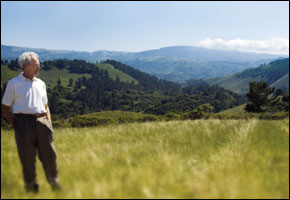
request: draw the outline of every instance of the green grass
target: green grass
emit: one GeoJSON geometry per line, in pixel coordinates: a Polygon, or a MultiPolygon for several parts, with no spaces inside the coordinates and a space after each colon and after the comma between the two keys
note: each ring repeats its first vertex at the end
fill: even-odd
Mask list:
{"type": "Polygon", "coordinates": [[[137,122],[157,121],[161,121],[161,117],[156,116],[156,115],[139,113],[124,111],[101,111],[103,112],[99,112],[82,115],[78,115],[71,118],[67,121],[63,122],[64,121],[58,121],[54,123],[55,126],[60,127],[80,127],[99,126],[128,123],[137,122]]]}
{"type": "Polygon", "coordinates": [[[19,74],[22,70],[20,69],[16,71],[10,70],[7,65],[1,65],[1,85],[5,82],[7,83],[8,81],[18,75],[19,75],[19,74]]]}
{"type": "Polygon", "coordinates": [[[244,109],[246,105],[247,104],[242,104],[242,105],[234,107],[235,108],[231,108],[220,112],[218,113],[227,114],[240,114],[246,112],[244,109]]]}
{"type": "Polygon", "coordinates": [[[114,80],[116,80],[117,76],[118,76],[121,82],[130,82],[130,84],[133,80],[134,84],[138,84],[138,81],[131,77],[125,73],[117,69],[113,66],[109,64],[104,64],[100,63],[96,65],[98,66],[98,67],[103,70],[107,70],[109,74],[109,77],[114,80]]]}
{"type": "Polygon", "coordinates": [[[69,73],[69,70],[63,69],[58,69],[54,67],[50,70],[40,70],[39,75],[37,78],[39,78],[45,82],[47,86],[48,87],[52,87],[56,86],[59,79],[61,80],[61,84],[64,86],[68,86],[69,82],[69,78],[70,80],[72,78],[74,81],[73,86],[75,82],[75,81],[80,78],[82,77],[91,78],[91,75],[89,74],[81,74],[69,73]]]}
{"type": "Polygon", "coordinates": [[[124,119],[125,121],[134,122],[134,120],[139,119],[137,118],[142,118],[150,116],[154,116],[158,117],[156,115],[148,114],[139,113],[127,111],[116,110],[114,111],[104,111],[92,113],[87,114],[83,115],[75,116],[77,117],[81,116],[86,117],[100,117],[109,118],[118,121],[124,119]]]}
{"type": "MultiPolygon", "coordinates": [[[[91,78],[91,75],[89,74],[81,74],[69,73],[69,71],[65,69],[58,69],[54,67],[50,70],[40,70],[38,75],[37,78],[39,78],[45,82],[48,88],[51,87],[53,87],[57,85],[57,82],[60,78],[62,86],[67,86],[69,82],[69,78],[70,80],[72,78],[74,81],[74,83],[77,79],[82,77],[91,78]]],[[[16,71],[11,70],[5,65],[1,65],[1,84],[5,83],[3,82],[7,82],[11,79],[19,75],[22,71],[21,69],[20,69],[16,71]]]]}
{"type": "Polygon", "coordinates": [[[274,86],[276,88],[283,88],[287,90],[285,91],[289,91],[289,73],[286,74],[282,77],[270,85],[273,87],[274,86]]]}
{"type": "Polygon", "coordinates": [[[211,85],[217,85],[224,88],[228,89],[236,93],[241,94],[246,94],[248,91],[249,86],[249,82],[254,81],[258,82],[261,81],[262,81],[262,77],[260,76],[253,78],[252,77],[238,78],[236,74],[232,75],[228,75],[223,77],[220,77],[209,79],[206,81],[211,85]]]}
{"type": "MultiPolygon", "coordinates": [[[[67,86],[69,83],[69,79],[73,78],[74,82],[78,79],[82,77],[91,78],[91,74],[81,74],[69,73],[69,70],[63,69],[57,69],[57,68],[53,66],[51,70],[40,70],[38,78],[42,80],[46,83],[47,87],[53,87],[57,85],[57,81],[60,79],[63,86],[67,86]]],[[[97,64],[97,68],[98,67],[103,70],[107,70],[111,79],[116,80],[117,76],[118,76],[121,82],[134,82],[134,84],[138,84],[138,81],[121,71],[114,68],[112,65],[108,64],[97,64]]],[[[22,72],[20,68],[16,71],[9,69],[7,65],[1,65],[1,84],[8,81],[18,75],[18,74],[22,72]]]]}
{"type": "Polygon", "coordinates": [[[269,198],[273,199],[282,198],[289,199],[289,119],[277,121],[253,120],[204,120],[136,123],[89,128],[69,128],[55,129],[55,144],[58,155],[58,163],[60,180],[63,186],[63,191],[52,193],[46,181],[40,162],[37,163],[37,171],[40,188],[40,193],[36,195],[25,193],[20,165],[14,140],[13,132],[2,130],[1,141],[1,198],[29,198],[33,199],[48,198],[181,198],[269,198]]]}

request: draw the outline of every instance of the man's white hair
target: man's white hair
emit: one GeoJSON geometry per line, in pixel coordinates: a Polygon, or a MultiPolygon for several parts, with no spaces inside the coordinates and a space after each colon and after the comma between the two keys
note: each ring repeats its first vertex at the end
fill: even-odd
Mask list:
{"type": "Polygon", "coordinates": [[[18,59],[19,64],[22,69],[24,68],[24,65],[29,65],[31,63],[32,59],[37,60],[38,62],[38,57],[39,57],[36,53],[32,52],[25,52],[21,54],[18,59]]]}

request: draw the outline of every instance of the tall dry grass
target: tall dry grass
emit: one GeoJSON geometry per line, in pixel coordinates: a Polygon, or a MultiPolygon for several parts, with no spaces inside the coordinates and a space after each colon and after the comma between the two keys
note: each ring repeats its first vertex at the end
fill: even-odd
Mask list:
{"type": "Polygon", "coordinates": [[[87,128],[75,128],[55,129],[55,144],[58,154],[58,163],[60,179],[64,189],[60,192],[53,193],[46,181],[41,163],[37,161],[37,171],[40,188],[40,194],[25,194],[20,164],[17,154],[13,132],[2,130],[1,145],[1,198],[93,198],[272,198],[289,198],[289,120],[275,121],[251,120],[197,120],[195,121],[181,121],[137,123],[114,126],[87,128]]]}

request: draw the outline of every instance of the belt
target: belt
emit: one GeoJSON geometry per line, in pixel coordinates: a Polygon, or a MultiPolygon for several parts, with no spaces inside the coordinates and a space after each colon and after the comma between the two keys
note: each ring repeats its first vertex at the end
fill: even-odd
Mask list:
{"type": "Polygon", "coordinates": [[[38,118],[42,117],[47,116],[47,113],[35,114],[29,114],[17,113],[13,115],[17,117],[33,118],[38,118]]]}

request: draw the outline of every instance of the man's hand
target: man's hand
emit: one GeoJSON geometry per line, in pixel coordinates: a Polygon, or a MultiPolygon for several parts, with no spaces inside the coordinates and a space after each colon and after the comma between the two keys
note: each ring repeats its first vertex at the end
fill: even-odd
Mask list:
{"type": "Polygon", "coordinates": [[[48,104],[46,104],[45,107],[47,115],[49,121],[51,122],[51,119],[50,110],[48,106],[48,104]]]}
{"type": "Polygon", "coordinates": [[[2,105],[2,110],[4,115],[9,123],[10,124],[13,126],[13,116],[11,110],[11,108],[10,107],[3,104],[2,105]]]}

